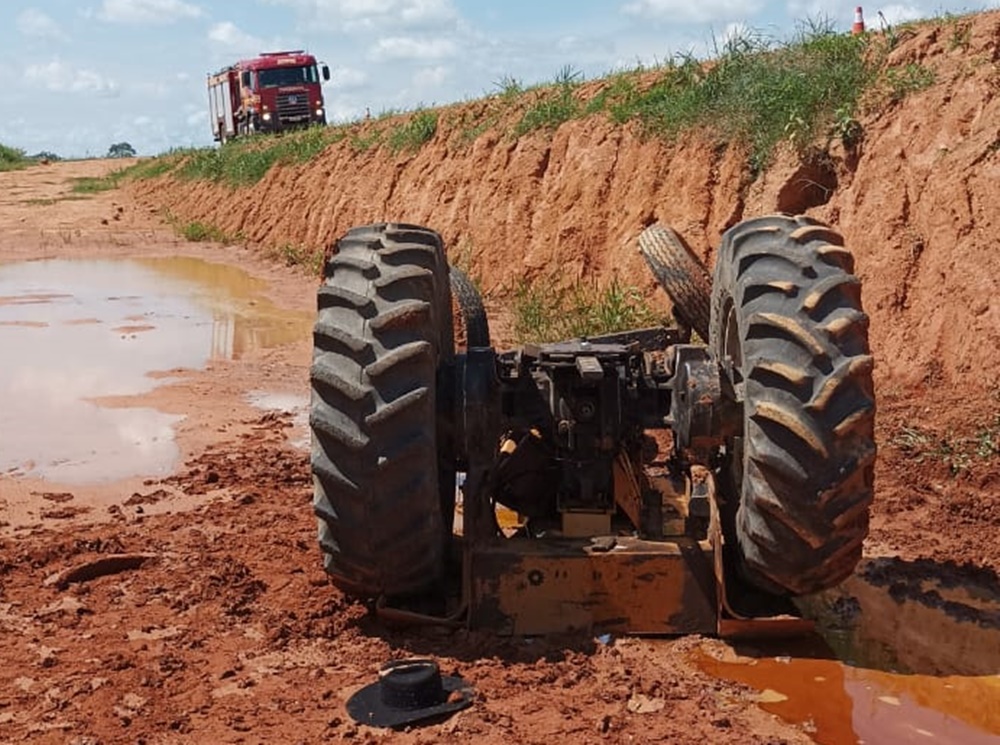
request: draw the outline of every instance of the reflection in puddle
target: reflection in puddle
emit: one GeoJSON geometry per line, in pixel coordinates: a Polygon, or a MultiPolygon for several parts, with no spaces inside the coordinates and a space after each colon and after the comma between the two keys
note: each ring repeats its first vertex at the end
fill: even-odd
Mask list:
{"type": "Polygon", "coordinates": [[[178,454],[172,428],[180,418],[147,408],[113,408],[97,405],[96,398],[142,395],[156,386],[164,371],[201,368],[209,359],[234,359],[253,349],[280,345],[309,335],[310,319],[304,314],[281,311],[260,295],[266,285],[237,269],[186,257],[150,259],[80,261],[50,260],[0,266],[0,346],[4,359],[0,371],[0,474],[30,475],[68,483],[105,482],[137,474],[154,475],[169,471],[178,454]]]}
{"type": "Polygon", "coordinates": [[[740,643],[698,655],[697,664],[712,675],[756,687],[761,707],[803,727],[818,743],[935,743],[943,745],[974,745],[1000,742],[1000,587],[994,572],[930,562],[881,559],[864,562],[858,574],[836,589],[803,602],[805,614],[815,618],[822,638],[764,643],[740,643]]]}

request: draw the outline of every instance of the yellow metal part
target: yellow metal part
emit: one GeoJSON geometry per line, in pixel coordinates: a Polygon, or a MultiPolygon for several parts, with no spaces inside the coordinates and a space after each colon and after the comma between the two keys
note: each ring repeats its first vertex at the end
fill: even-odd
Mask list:
{"type": "Polygon", "coordinates": [[[717,616],[710,542],[685,539],[652,542],[630,537],[607,537],[596,539],[553,538],[549,539],[512,538],[471,550],[472,597],[470,623],[475,627],[493,629],[503,634],[539,634],[577,630],[643,634],[715,633],[717,616]]]}
{"type": "Polygon", "coordinates": [[[662,506],[662,526],[663,534],[670,536],[684,534],[687,520],[690,510],[690,495],[691,485],[689,479],[684,477],[656,476],[650,478],[651,485],[660,495],[662,506]]]}
{"type": "Polygon", "coordinates": [[[567,538],[587,538],[597,535],[609,535],[611,528],[611,513],[576,512],[562,512],[561,517],[562,535],[567,538]]]}
{"type": "Polygon", "coordinates": [[[779,615],[759,617],[747,617],[736,611],[729,602],[724,571],[724,539],[715,488],[715,482],[710,470],[696,465],[691,471],[694,488],[706,489],[711,512],[710,516],[709,539],[712,546],[713,565],[717,602],[717,632],[719,636],[733,638],[783,637],[800,635],[813,630],[815,625],[813,621],[790,615],[779,615]]]}
{"type": "Polygon", "coordinates": [[[723,557],[724,543],[713,477],[707,469],[694,467],[683,496],[674,488],[664,490],[664,503],[683,497],[686,505],[693,494],[707,496],[711,512],[706,540],[679,537],[650,541],[628,536],[596,535],[592,537],[498,538],[484,545],[466,547],[464,597],[469,608],[468,624],[474,628],[486,628],[502,634],[528,635],[576,631],[671,635],[697,633],[745,637],[800,634],[812,628],[812,622],[791,616],[746,617],[735,611],[727,599],[723,557]]]}
{"type": "MultiPolygon", "coordinates": [[[[506,434],[501,440],[498,453],[506,455],[511,455],[518,449],[518,442],[506,434]]],[[[542,438],[541,432],[536,428],[531,428],[529,431],[530,436],[537,440],[541,440],[542,438]]]]}
{"type": "Polygon", "coordinates": [[[614,498],[616,503],[628,517],[635,526],[641,525],[641,489],[633,467],[631,461],[624,451],[620,451],[615,459],[613,466],[613,480],[614,498]]]}

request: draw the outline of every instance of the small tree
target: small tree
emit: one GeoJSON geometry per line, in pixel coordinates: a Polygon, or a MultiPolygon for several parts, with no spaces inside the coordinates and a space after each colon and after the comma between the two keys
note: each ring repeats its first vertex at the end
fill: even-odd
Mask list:
{"type": "Polygon", "coordinates": [[[112,144],[109,148],[107,157],[112,158],[117,158],[136,157],[136,151],[130,143],[126,142],[112,144]]]}

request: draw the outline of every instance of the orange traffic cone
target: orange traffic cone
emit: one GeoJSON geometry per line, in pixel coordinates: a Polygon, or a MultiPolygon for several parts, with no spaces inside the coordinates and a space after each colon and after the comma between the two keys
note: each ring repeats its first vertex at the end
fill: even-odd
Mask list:
{"type": "Polygon", "coordinates": [[[862,6],[857,6],[855,10],[855,16],[851,31],[852,35],[857,35],[865,32],[865,25],[863,17],[862,6]]]}

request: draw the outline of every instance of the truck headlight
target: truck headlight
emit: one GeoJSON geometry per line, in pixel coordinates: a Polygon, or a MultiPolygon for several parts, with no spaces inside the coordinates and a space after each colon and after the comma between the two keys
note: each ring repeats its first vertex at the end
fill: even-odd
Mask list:
{"type": "Polygon", "coordinates": [[[322,117],[324,112],[322,107],[318,107],[315,111],[315,116],[318,117],[322,117]]]}
{"type": "Polygon", "coordinates": [[[271,113],[269,112],[264,112],[262,116],[263,121],[268,122],[271,120],[271,113]]]}

